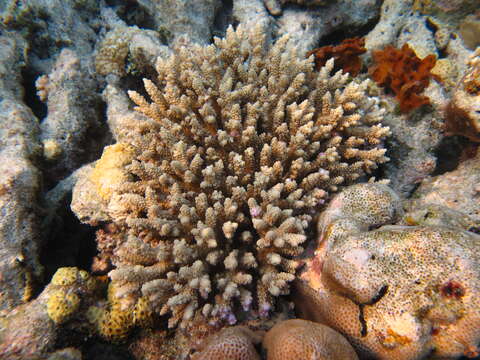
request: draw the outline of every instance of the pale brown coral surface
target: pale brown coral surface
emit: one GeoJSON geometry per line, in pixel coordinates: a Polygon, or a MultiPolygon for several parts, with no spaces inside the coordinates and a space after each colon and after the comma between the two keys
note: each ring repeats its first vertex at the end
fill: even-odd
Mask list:
{"type": "Polygon", "coordinates": [[[342,335],[329,327],[321,324],[299,319],[293,319],[278,323],[270,330],[266,334],[263,341],[263,345],[267,352],[267,360],[298,360],[302,359],[317,360],[357,360],[358,358],[352,347],[342,335]]]}
{"type": "Polygon", "coordinates": [[[244,326],[233,326],[235,327],[226,328],[208,338],[204,343],[200,352],[197,353],[192,356],[192,360],[259,360],[260,358],[253,344],[258,342],[258,336],[246,327],[244,326]]]}

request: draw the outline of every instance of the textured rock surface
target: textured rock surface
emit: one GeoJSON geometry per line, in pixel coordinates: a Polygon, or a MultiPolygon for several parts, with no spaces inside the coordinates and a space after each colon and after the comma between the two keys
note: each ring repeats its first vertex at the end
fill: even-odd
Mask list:
{"type": "Polygon", "coordinates": [[[7,360],[19,360],[42,359],[46,358],[48,353],[53,350],[57,340],[61,335],[62,328],[71,326],[77,331],[81,329],[86,330],[83,314],[88,306],[98,299],[93,295],[98,291],[99,283],[84,271],[73,268],[60,268],[53,277],[51,282],[36,299],[15,308],[5,317],[0,318],[0,358],[7,360]],[[77,298],[77,305],[72,308],[72,302],[64,300],[77,298]]]}
{"type": "Polygon", "coordinates": [[[430,204],[434,204],[447,207],[468,214],[475,222],[480,222],[480,155],[478,152],[476,157],[471,159],[466,160],[459,165],[457,169],[438,176],[432,177],[424,180],[412,196],[413,202],[412,208],[418,207],[430,204]]]}
{"type": "MultiPolygon", "coordinates": [[[[479,351],[476,347],[480,339],[479,295],[480,289],[479,257],[480,236],[452,226],[433,225],[409,226],[389,225],[370,231],[363,231],[356,220],[357,216],[347,217],[351,210],[347,207],[347,216],[343,216],[342,202],[338,205],[334,199],[326,211],[340,214],[331,223],[325,222],[320,223],[323,236],[314,256],[307,260],[307,265],[297,284],[296,302],[298,307],[306,318],[327,324],[344,334],[363,356],[373,356],[379,359],[420,359],[434,351],[434,358],[453,359],[465,355],[472,357],[479,351]]],[[[351,193],[346,189],[346,197],[362,197],[361,185],[356,185],[356,191],[351,193]]],[[[372,225],[384,216],[377,216],[366,207],[365,213],[360,209],[359,214],[372,214],[372,225]]],[[[366,185],[365,200],[371,199],[370,185],[366,185]]],[[[392,216],[383,219],[387,223],[395,220],[392,216]]]]}
{"type": "Polygon", "coordinates": [[[25,60],[23,56],[26,45],[22,39],[13,35],[5,35],[0,37],[0,169],[2,175],[0,179],[0,211],[2,215],[0,219],[0,271],[2,275],[0,279],[0,310],[8,309],[30,299],[32,292],[33,281],[41,275],[42,270],[38,260],[38,253],[40,238],[38,230],[38,207],[37,203],[40,187],[40,173],[32,162],[42,152],[38,137],[39,133],[38,121],[31,111],[23,101],[24,94],[21,77],[21,70],[25,60]]]}
{"type": "Polygon", "coordinates": [[[92,69],[82,62],[72,50],[64,49],[59,55],[51,73],[38,78],[36,83],[39,96],[47,104],[48,114],[41,124],[41,138],[44,148],[44,157],[48,162],[47,166],[49,173],[53,173],[58,178],[62,178],[76,169],[83,163],[93,160],[95,156],[104,145],[97,135],[101,134],[100,127],[100,98],[97,93],[96,84],[93,78],[92,69]]]}
{"type": "Polygon", "coordinates": [[[301,9],[297,7],[289,7],[284,9],[283,15],[276,20],[278,27],[276,33],[280,36],[288,33],[297,46],[304,51],[311,50],[316,47],[319,41],[326,36],[336,31],[354,32],[354,29],[358,29],[372,21],[378,16],[380,9],[380,2],[373,0],[338,0],[326,6],[315,9],[301,9]]]}
{"type": "Polygon", "coordinates": [[[211,30],[216,12],[221,4],[220,0],[194,0],[180,1],[170,0],[166,1],[144,0],[138,0],[139,4],[148,9],[148,13],[152,15],[157,31],[163,29],[171,34],[173,42],[181,37],[186,36],[195,42],[205,44],[209,42],[211,37],[211,30]]]}

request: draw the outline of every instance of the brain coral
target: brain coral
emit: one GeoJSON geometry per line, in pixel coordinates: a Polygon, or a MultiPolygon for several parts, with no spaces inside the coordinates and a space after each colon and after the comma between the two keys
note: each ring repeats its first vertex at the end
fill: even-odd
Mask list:
{"type": "MultiPolygon", "coordinates": [[[[357,216],[349,208],[345,209],[336,204],[334,221],[342,221],[344,233],[336,231],[332,240],[328,231],[321,241],[333,243],[324,247],[326,251],[317,251],[316,256],[322,257],[308,262],[297,288],[296,300],[300,310],[306,318],[328,324],[345,335],[363,356],[376,359],[401,360],[424,359],[428,354],[430,359],[453,359],[461,356],[474,357],[478,355],[477,345],[480,339],[480,236],[453,226],[431,225],[411,226],[387,225],[371,231],[358,225],[357,216]]],[[[346,190],[343,199],[349,195],[362,198],[362,185],[355,185],[356,191],[346,190]]],[[[396,211],[389,216],[372,216],[372,224],[383,218],[385,224],[394,220],[396,211]]],[[[391,190],[384,189],[380,202],[391,201],[391,190]]],[[[367,203],[370,197],[372,190],[366,187],[364,194],[367,203]]],[[[358,209],[360,219],[366,219],[362,209],[358,209]]],[[[323,226],[333,226],[324,219],[323,226]]],[[[352,201],[343,201],[347,206],[352,201]]],[[[381,206],[388,209],[388,203],[381,206]]],[[[365,207],[367,214],[370,207],[365,207]]]]}
{"type": "Polygon", "coordinates": [[[318,360],[359,360],[352,347],[342,335],[329,327],[318,323],[299,319],[291,319],[277,324],[266,334],[263,341],[263,345],[267,351],[267,360],[297,360],[301,359],[318,360]]]}
{"type": "MultiPolygon", "coordinates": [[[[298,265],[294,258],[303,251],[302,244],[306,239],[305,233],[315,212],[331,192],[367,173],[386,160],[380,144],[389,131],[380,124],[383,112],[378,106],[378,99],[367,96],[367,82],[350,82],[347,75],[338,72],[332,76],[333,60],[318,72],[314,71],[313,59],[305,59],[284,36],[269,46],[260,27],[247,31],[240,26],[236,31],[229,27],[225,39],[214,38],[216,43],[205,47],[191,44],[178,47],[174,56],[157,62],[158,80],[143,80],[151,102],[135,91],[128,92],[144,119],[130,122],[116,149],[128,149],[127,163],[117,162],[122,171],[113,171],[109,162],[109,174],[121,173],[123,181],[107,181],[101,175],[98,185],[108,214],[119,229],[117,237],[123,237],[114,251],[113,264],[116,268],[109,273],[124,307],[131,307],[143,295],[161,315],[171,313],[169,327],[188,321],[199,311],[204,315],[234,323],[239,312],[256,309],[261,316],[266,316],[272,308],[274,298],[287,293],[298,265]]],[[[98,161],[95,173],[101,173],[102,161],[98,161]]]]}

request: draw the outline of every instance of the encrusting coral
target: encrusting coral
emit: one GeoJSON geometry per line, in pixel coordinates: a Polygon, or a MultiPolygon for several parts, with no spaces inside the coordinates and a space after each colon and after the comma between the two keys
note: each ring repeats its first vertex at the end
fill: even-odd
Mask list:
{"type": "Polygon", "coordinates": [[[169,327],[188,322],[199,310],[205,316],[233,324],[242,312],[267,316],[277,296],[289,293],[289,285],[299,264],[294,257],[303,251],[302,245],[314,213],[339,186],[351,183],[387,159],[381,143],[390,130],[380,124],[383,112],[378,106],[378,99],[367,94],[368,81],[360,83],[348,80],[348,75],[338,72],[331,77],[332,59],[318,72],[314,71],[313,59],[306,59],[284,36],[269,47],[260,26],[248,31],[240,27],[235,31],[229,27],[225,39],[215,38],[215,44],[203,47],[199,45],[180,46],[170,58],[157,62],[157,83],[144,79],[145,88],[152,102],[133,90],[128,94],[137,105],[136,109],[145,115],[144,121],[130,122],[115,149],[128,151],[122,159],[132,158],[128,165],[118,164],[120,171],[112,171],[112,162],[100,160],[93,173],[102,174],[102,164],[107,163],[110,174],[122,173],[123,182],[107,181],[101,176],[94,176],[90,183],[100,192],[99,201],[104,203],[111,220],[118,228],[116,239],[122,238],[110,259],[116,268],[109,273],[123,309],[131,309],[142,295],[160,315],[171,313],[169,327]]]}
{"type": "MultiPolygon", "coordinates": [[[[457,216],[458,221],[443,225],[441,207],[436,207],[436,220],[421,221],[419,226],[381,225],[395,223],[401,213],[401,205],[392,195],[392,191],[383,185],[367,184],[349,187],[333,199],[319,222],[320,243],[313,257],[307,259],[305,269],[296,283],[296,301],[298,309],[305,318],[327,324],[343,334],[357,350],[360,355],[368,358],[413,360],[424,359],[428,354],[430,359],[453,359],[465,356],[472,358],[479,355],[478,344],[480,340],[480,254],[480,236],[463,229],[469,225],[465,220],[466,216],[457,216]],[[357,198],[357,204],[363,199],[368,206],[351,211],[352,197],[357,198]],[[377,210],[373,211],[374,207],[372,186],[378,187],[377,192],[384,193],[377,201],[377,210]]],[[[412,214],[406,214],[402,221],[408,223],[412,221],[412,214]]],[[[447,216],[451,216],[453,210],[446,210],[447,216]]]]}
{"type": "Polygon", "coordinates": [[[390,45],[386,46],[383,50],[373,51],[373,57],[376,64],[369,69],[372,77],[378,85],[383,86],[388,90],[394,93],[399,103],[401,112],[406,112],[426,104],[430,104],[430,98],[419,94],[427,87],[432,76],[431,71],[436,64],[436,55],[429,55],[422,59],[419,59],[413,50],[408,44],[404,44],[401,49],[397,49],[390,45]]]}
{"type": "Polygon", "coordinates": [[[360,71],[362,66],[362,62],[359,56],[367,51],[365,47],[365,38],[356,37],[343,40],[340,44],[335,46],[331,45],[323,46],[307,52],[307,57],[314,54],[315,65],[318,70],[323,67],[330,58],[334,58],[335,61],[334,72],[341,70],[346,73],[348,72],[351,76],[357,76],[360,71]]]}
{"type": "Polygon", "coordinates": [[[301,359],[318,360],[359,360],[353,348],[342,335],[329,327],[321,324],[305,320],[297,319],[291,319],[277,324],[265,334],[263,345],[267,352],[267,360],[297,360],[301,359]]]}

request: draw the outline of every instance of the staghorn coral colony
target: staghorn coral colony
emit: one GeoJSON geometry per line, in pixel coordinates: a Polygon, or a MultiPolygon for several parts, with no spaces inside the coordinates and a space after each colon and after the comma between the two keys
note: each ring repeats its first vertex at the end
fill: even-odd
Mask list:
{"type": "Polygon", "coordinates": [[[157,63],[158,78],[154,81],[145,79],[144,83],[151,102],[137,92],[128,92],[137,110],[145,115],[141,121],[129,123],[119,143],[107,149],[104,156],[112,152],[122,153],[116,169],[112,169],[112,161],[99,160],[90,178],[111,221],[117,226],[116,245],[111,259],[115,267],[109,274],[115,289],[115,294],[124,309],[133,308],[138,299],[144,299],[161,315],[170,313],[169,326],[184,325],[197,314],[233,324],[242,313],[264,317],[273,309],[275,297],[289,293],[289,286],[300,263],[294,258],[301,253],[312,217],[332,192],[368,173],[387,160],[381,141],[389,134],[389,129],[381,125],[383,111],[378,105],[378,99],[367,94],[368,81],[360,82],[351,81],[341,72],[329,75],[334,65],[332,59],[318,72],[314,71],[313,58],[305,59],[285,35],[270,46],[260,26],[248,31],[240,25],[236,31],[230,27],[224,39],[215,38],[214,45],[204,46],[192,44],[177,47],[174,55],[157,63]]]}

